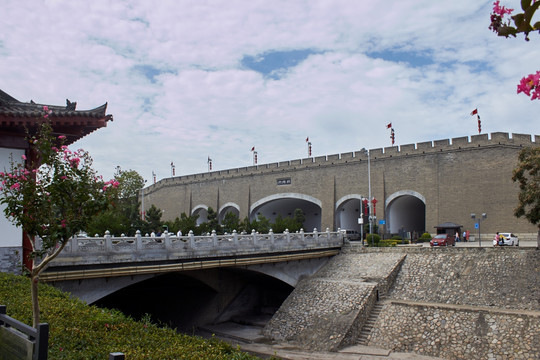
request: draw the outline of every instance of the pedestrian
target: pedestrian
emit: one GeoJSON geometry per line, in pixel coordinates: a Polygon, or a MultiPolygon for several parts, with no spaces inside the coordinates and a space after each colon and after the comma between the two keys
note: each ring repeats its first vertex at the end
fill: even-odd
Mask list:
{"type": "Polygon", "coordinates": [[[496,232],[496,234],[493,241],[493,246],[498,246],[500,238],[499,233],[500,232],[496,232]]]}
{"type": "Polygon", "coordinates": [[[463,231],[462,237],[462,241],[464,241],[465,243],[466,239],[466,231],[463,231]]]}
{"type": "Polygon", "coordinates": [[[182,231],[180,230],[178,230],[177,235],[178,238],[182,236],[182,231]]]}
{"type": "Polygon", "coordinates": [[[459,233],[457,230],[454,237],[455,238],[455,242],[459,242],[460,241],[459,237],[459,233]]]}
{"type": "Polygon", "coordinates": [[[466,232],[466,241],[469,242],[470,233],[468,229],[466,232]]]}

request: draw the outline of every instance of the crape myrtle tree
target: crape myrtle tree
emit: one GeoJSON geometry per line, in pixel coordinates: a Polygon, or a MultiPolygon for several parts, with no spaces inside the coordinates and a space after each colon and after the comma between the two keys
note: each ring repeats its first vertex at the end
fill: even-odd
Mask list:
{"type": "Polygon", "coordinates": [[[113,180],[104,182],[92,167],[92,159],[88,153],[81,149],[72,152],[65,144],[65,136],[53,137],[51,125],[46,121],[50,111],[44,106],[44,119],[32,130],[28,130],[28,139],[32,155],[28,159],[23,155],[22,163],[12,159],[9,171],[0,172],[0,202],[5,205],[4,213],[9,221],[23,229],[31,243],[31,267],[28,271],[31,279],[31,295],[34,327],[38,326],[40,315],[38,297],[38,289],[39,275],[64,248],[70,238],[87,226],[88,222],[95,214],[107,210],[112,204],[118,183],[113,180]]]}
{"type": "MultiPolygon", "coordinates": [[[[540,21],[534,22],[533,17],[535,13],[540,6],[540,0],[521,0],[521,5],[523,12],[510,16],[515,11],[500,5],[498,0],[494,2],[493,12],[491,15],[491,23],[489,28],[500,36],[504,36],[508,38],[510,36],[516,37],[518,33],[523,33],[526,41],[529,41],[529,33],[536,31],[540,32],[540,21]],[[504,18],[507,14],[510,18],[504,18]]],[[[522,79],[517,86],[517,93],[523,93],[531,98],[531,100],[540,99],[540,70],[534,74],[530,74],[522,79]]]]}
{"type": "Polygon", "coordinates": [[[512,180],[518,182],[520,190],[518,197],[518,205],[514,211],[515,216],[520,217],[525,217],[531,224],[538,225],[537,248],[540,248],[540,147],[526,147],[521,150],[518,157],[519,162],[517,166],[514,170],[512,180]]]}

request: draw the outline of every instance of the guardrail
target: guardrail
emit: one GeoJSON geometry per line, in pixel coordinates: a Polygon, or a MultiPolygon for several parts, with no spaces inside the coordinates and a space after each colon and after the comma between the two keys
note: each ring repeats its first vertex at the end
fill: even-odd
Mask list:
{"type": "Polygon", "coordinates": [[[47,323],[41,323],[35,328],[29,326],[11,317],[6,315],[6,305],[0,305],[0,359],[21,359],[46,360],[48,356],[48,348],[49,326],[47,323]]]}
{"type": "Polygon", "coordinates": [[[113,263],[157,261],[181,259],[192,259],[212,257],[240,256],[258,254],[291,252],[340,247],[343,243],[343,235],[341,231],[332,232],[328,229],[324,232],[319,232],[315,229],[310,234],[302,231],[293,233],[288,232],[278,233],[259,234],[254,231],[250,234],[240,234],[235,231],[231,234],[217,235],[215,231],[208,235],[195,236],[191,230],[188,235],[179,236],[166,232],[160,237],[144,236],[138,231],[134,237],[114,237],[107,233],[104,237],[75,237],[70,240],[63,251],[52,261],[51,266],[66,266],[113,263]]]}

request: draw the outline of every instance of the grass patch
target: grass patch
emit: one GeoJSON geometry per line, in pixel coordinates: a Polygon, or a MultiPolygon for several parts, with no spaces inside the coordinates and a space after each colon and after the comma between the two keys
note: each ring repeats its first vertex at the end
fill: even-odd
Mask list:
{"type": "MultiPolygon", "coordinates": [[[[238,349],[218,339],[207,340],[200,337],[181,334],[172,329],[158,326],[149,322],[135,320],[116,310],[107,310],[88,305],[49,285],[40,284],[39,293],[42,323],[49,323],[50,328],[49,341],[49,359],[69,360],[78,359],[107,359],[110,352],[123,352],[128,360],[145,359],[217,359],[252,360],[258,358],[242,352],[238,349]]],[[[31,326],[32,322],[30,290],[30,282],[28,278],[4,273],[0,273],[0,305],[7,305],[7,315],[31,326]]]]}

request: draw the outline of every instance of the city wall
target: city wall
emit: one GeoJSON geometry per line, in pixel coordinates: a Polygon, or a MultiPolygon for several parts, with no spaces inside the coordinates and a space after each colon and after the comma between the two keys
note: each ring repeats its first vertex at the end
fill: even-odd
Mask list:
{"type": "MultiPolygon", "coordinates": [[[[470,217],[471,213],[488,213],[488,218],[482,225],[484,231],[491,234],[497,231],[511,231],[526,236],[536,233],[536,229],[524,219],[516,219],[513,215],[513,209],[517,203],[518,186],[511,179],[513,170],[517,164],[517,155],[522,147],[540,145],[540,136],[502,133],[476,135],[375,149],[370,150],[372,195],[378,200],[377,213],[379,219],[386,218],[387,199],[393,199],[393,195],[404,193],[416,194],[425,199],[425,230],[434,234],[434,227],[443,222],[454,222],[475,233],[474,224],[470,217]]],[[[211,206],[217,211],[229,205],[237,207],[241,219],[251,215],[252,205],[262,199],[281,194],[298,194],[319,200],[321,204],[321,228],[337,229],[336,216],[336,206],[340,200],[349,197],[368,196],[368,156],[364,150],[349,153],[337,154],[181,176],[163,179],[145,189],[141,195],[146,210],[153,204],[164,211],[164,219],[173,220],[183,212],[190,214],[197,207],[211,206]],[[280,179],[290,179],[288,184],[280,183],[280,179]]]]}

